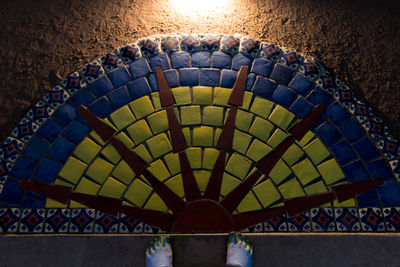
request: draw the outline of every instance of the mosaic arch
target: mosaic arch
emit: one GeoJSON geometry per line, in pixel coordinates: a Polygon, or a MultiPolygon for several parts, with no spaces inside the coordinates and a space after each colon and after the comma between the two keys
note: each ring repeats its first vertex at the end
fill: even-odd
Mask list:
{"type": "Polygon", "coordinates": [[[396,231],[400,230],[399,144],[389,133],[384,123],[365,103],[354,96],[352,91],[314,59],[274,45],[239,36],[193,35],[164,35],[145,38],[111,52],[67,77],[61,84],[48,92],[22,119],[0,149],[0,231],[4,233],[134,233],[183,232],[222,232],[237,230],[254,232],[365,231],[396,231]]]}

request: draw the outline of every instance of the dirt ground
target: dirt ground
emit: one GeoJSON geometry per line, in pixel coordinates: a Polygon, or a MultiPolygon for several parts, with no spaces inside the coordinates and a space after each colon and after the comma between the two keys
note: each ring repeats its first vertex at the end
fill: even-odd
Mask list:
{"type": "Polygon", "coordinates": [[[400,139],[400,74],[399,70],[400,48],[400,1],[356,0],[351,1],[339,0],[301,0],[236,0],[217,17],[218,10],[213,10],[199,17],[191,14],[181,14],[175,11],[169,1],[155,0],[140,1],[132,0],[76,0],[72,1],[50,0],[0,0],[0,129],[0,142],[4,141],[18,122],[41,97],[70,73],[77,70],[98,57],[135,39],[152,34],[178,32],[195,33],[206,32],[226,34],[237,33],[293,49],[304,54],[318,58],[361,98],[374,108],[376,114],[383,118],[395,138],[400,139]]]}

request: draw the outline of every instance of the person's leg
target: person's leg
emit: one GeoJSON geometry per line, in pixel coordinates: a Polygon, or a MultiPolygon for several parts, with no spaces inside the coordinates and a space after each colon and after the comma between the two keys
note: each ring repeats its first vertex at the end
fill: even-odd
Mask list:
{"type": "Polygon", "coordinates": [[[146,253],[146,267],[172,267],[172,257],[173,259],[172,252],[171,241],[169,237],[167,236],[160,236],[154,240],[147,249],[145,255],[146,253]]]}
{"type": "Polygon", "coordinates": [[[228,239],[227,258],[226,262],[227,266],[242,267],[252,267],[253,263],[253,249],[248,240],[246,240],[240,233],[234,232],[230,233],[228,239]]]}

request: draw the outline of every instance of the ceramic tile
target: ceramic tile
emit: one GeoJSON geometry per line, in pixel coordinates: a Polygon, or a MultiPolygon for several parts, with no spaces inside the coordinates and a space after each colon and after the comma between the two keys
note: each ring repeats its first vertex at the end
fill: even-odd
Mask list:
{"type": "Polygon", "coordinates": [[[266,78],[263,78],[259,76],[256,80],[253,86],[252,91],[254,93],[265,98],[271,98],[272,95],[275,90],[276,84],[275,82],[270,80],[266,78]]]}
{"type": "Polygon", "coordinates": [[[31,108],[26,115],[26,118],[34,122],[39,125],[41,125],[46,122],[49,117],[54,113],[54,109],[51,108],[46,105],[43,101],[39,101],[35,106],[31,108]]]}
{"type": "Polygon", "coordinates": [[[166,54],[159,54],[155,56],[153,56],[149,58],[150,64],[151,69],[155,72],[155,67],[157,66],[161,66],[161,67],[164,71],[169,69],[171,68],[169,60],[166,54]]]}
{"type": "Polygon", "coordinates": [[[252,63],[252,58],[244,55],[242,54],[237,54],[233,57],[232,62],[232,69],[238,71],[243,66],[248,66],[250,69],[250,67],[252,63]]]}
{"type": "Polygon", "coordinates": [[[273,94],[271,99],[275,102],[287,108],[290,106],[297,96],[297,94],[293,91],[287,87],[280,85],[278,85],[278,86],[273,94]]]}
{"type": "Polygon", "coordinates": [[[212,68],[229,69],[231,66],[231,57],[230,55],[223,52],[217,51],[212,53],[211,64],[212,68]]]}
{"type": "Polygon", "coordinates": [[[303,64],[301,64],[299,68],[299,72],[306,76],[312,80],[316,80],[318,78],[320,73],[323,72],[323,67],[320,63],[313,59],[308,57],[305,57],[303,64]]]}
{"type": "Polygon", "coordinates": [[[210,51],[214,51],[219,50],[220,44],[220,39],[218,36],[212,35],[205,35],[205,36],[201,38],[200,44],[200,48],[201,50],[210,51]]]}
{"type": "MultiPolygon", "coordinates": [[[[4,161],[0,161],[0,184],[4,184],[6,182],[7,178],[14,166],[15,165],[4,161]]],[[[1,191],[0,193],[1,195],[1,191]]]]}
{"type": "Polygon", "coordinates": [[[357,100],[353,94],[352,90],[346,86],[341,86],[343,87],[339,88],[338,89],[334,94],[335,99],[347,108],[350,108],[357,100]]]}
{"type": "Polygon", "coordinates": [[[283,53],[282,57],[280,61],[282,63],[294,70],[297,70],[300,66],[302,63],[304,59],[303,56],[300,55],[292,51],[286,49],[283,53]]]}
{"type": "Polygon", "coordinates": [[[373,116],[373,113],[371,108],[369,107],[364,103],[360,101],[358,101],[356,102],[351,104],[351,105],[349,109],[352,114],[362,123],[366,121],[368,119],[373,116]]]}
{"type": "Polygon", "coordinates": [[[133,233],[137,234],[138,233],[142,233],[143,229],[143,223],[140,221],[138,221],[131,217],[124,214],[121,214],[120,216],[119,227],[119,233],[133,233]]]}
{"type": "Polygon", "coordinates": [[[21,212],[21,218],[19,228],[19,232],[24,233],[41,233],[43,230],[44,221],[45,217],[45,210],[43,209],[22,209],[21,212]]]}
{"type": "Polygon", "coordinates": [[[143,57],[150,57],[159,54],[161,51],[160,46],[160,42],[159,44],[158,40],[147,39],[143,39],[138,41],[138,45],[140,48],[141,53],[143,57]]]}
{"type": "Polygon", "coordinates": [[[303,212],[287,219],[288,224],[288,228],[289,232],[307,232],[311,231],[311,226],[309,214],[308,212],[303,212]]]}
{"type": "Polygon", "coordinates": [[[140,58],[141,56],[141,54],[139,48],[136,44],[132,44],[120,48],[119,51],[121,57],[125,64],[128,64],[140,58]]]}
{"type": "Polygon", "coordinates": [[[256,56],[259,54],[260,50],[260,42],[251,38],[249,38],[243,37],[241,41],[240,48],[240,52],[246,55],[255,57],[256,56]]]}
{"type": "Polygon", "coordinates": [[[220,76],[220,70],[216,69],[201,69],[200,74],[200,85],[205,86],[211,86],[216,87],[214,86],[219,86],[220,76]]]}
{"type": "Polygon", "coordinates": [[[274,45],[262,42],[261,45],[261,47],[260,56],[271,60],[275,62],[278,62],[282,54],[281,49],[274,45]]]}
{"type": "Polygon", "coordinates": [[[386,231],[385,224],[383,217],[382,212],[379,208],[362,208],[360,209],[359,210],[360,218],[362,231],[372,231],[376,232],[379,231],[386,231]]]}
{"type": "Polygon", "coordinates": [[[178,36],[166,36],[161,39],[161,47],[162,51],[168,53],[175,52],[179,50],[179,41],[178,36]]]}
{"type": "Polygon", "coordinates": [[[102,67],[100,62],[99,61],[95,61],[91,63],[84,67],[79,71],[81,76],[88,82],[91,82],[100,77],[104,75],[105,73],[104,69],[102,67]]]}
{"type": "Polygon", "coordinates": [[[96,217],[94,225],[94,233],[117,233],[118,229],[119,221],[117,217],[113,216],[101,211],[97,211],[96,213],[96,217]]]}
{"type": "Polygon", "coordinates": [[[330,208],[324,208],[320,207],[322,208],[317,208],[311,209],[311,213],[312,227],[313,231],[318,231],[316,232],[325,231],[329,232],[337,230],[336,229],[335,222],[333,211],[333,209],[329,207],[330,208]]]}
{"type": "Polygon", "coordinates": [[[263,223],[259,223],[259,224],[254,225],[244,230],[244,232],[255,233],[263,232],[263,223]]]}
{"type": "Polygon", "coordinates": [[[337,91],[337,88],[339,88],[340,82],[340,81],[327,72],[325,72],[316,82],[320,87],[331,93],[333,93],[337,91]]]}
{"type": "Polygon", "coordinates": [[[25,143],[29,142],[29,141],[35,133],[39,128],[39,126],[35,123],[24,118],[18,124],[11,134],[13,137],[25,143]]]}
{"type": "Polygon", "coordinates": [[[43,97],[43,101],[45,101],[51,108],[55,109],[60,105],[66,101],[69,97],[69,95],[66,90],[64,90],[61,86],[57,86],[51,90],[43,97]]]}
{"type": "Polygon", "coordinates": [[[24,144],[20,141],[16,139],[11,137],[7,137],[5,141],[1,147],[0,148],[0,160],[3,160],[11,162],[15,162],[23,148],[24,144]]]}
{"type": "Polygon", "coordinates": [[[194,51],[200,49],[200,39],[198,35],[186,35],[182,37],[180,46],[183,51],[194,51]]]}
{"type": "Polygon", "coordinates": [[[400,180],[400,167],[399,162],[398,160],[394,160],[390,162],[390,166],[391,166],[393,173],[394,171],[395,176],[398,181],[400,180]]]}
{"type": "Polygon", "coordinates": [[[179,81],[181,86],[194,86],[199,85],[199,69],[195,68],[183,68],[179,70],[179,81]]]}
{"type": "Polygon", "coordinates": [[[376,140],[382,139],[386,137],[388,134],[388,128],[383,122],[380,118],[377,118],[375,117],[363,123],[363,126],[371,137],[376,140]]]}
{"type": "Polygon", "coordinates": [[[92,233],[94,228],[95,209],[71,209],[71,217],[70,222],[69,233],[92,233]]]}
{"type": "Polygon", "coordinates": [[[400,154],[399,142],[397,140],[390,136],[387,136],[387,137],[382,140],[381,139],[378,143],[378,146],[388,160],[390,160],[398,157],[400,154]]]}
{"type": "Polygon", "coordinates": [[[191,67],[191,58],[189,53],[187,52],[182,51],[180,52],[175,52],[170,55],[171,64],[172,68],[176,69],[181,68],[187,68],[191,67]]]}
{"type": "Polygon", "coordinates": [[[84,79],[80,76],[79,72],[74,72],[65,79],[63,80],[61,84],[67,91],[70,95],[73,95],[74,94],[83,88],[86,87],[86,83],[84,79]]]}
{"type": "Polygon", "coordinates": [[[334,208],[335,215],[336,221],[337,229],[339,232],[348,231],[359,231],[361,230],[361,226],[359,221],[359,217],[357,209],[353,208],[334,208]]]}
{"type": "Polygon", "coordinates": [[[192,54],[191,61],[192,66],[195,67],[201,68],[206,67],[210,67],[210,64],[211,56],[210,52],[200,51],[202,52],[195,52],[192,54]]]}
{"type": "Polygon", "coordinates": [[[116,68],[123,66],[124,63],[123,62],[118,53],[119,52],[111,52],[101,57],[99,60],[101,62],[103,69],[107,72],[108,72],[116,68]]]}
{"type": "Polygon", "coordinates": [[[47,212],[46,219],[44,227],[44,232],[47,233],[67,233],[68,231],[69,224],[70,210],[68,209],[48,209],[47,212]]]}
{"type": "Polygon", "coordinates": [[[267,59],[263,58],[255,58],[252,65],[251,72],[252,72],[258,75],[266,76],[267,77],[271,74],[273,67],[274,63],[271,61],[267,59]]]}
{"type": "Polygon", "coordinates": [[[280,84],[287,85],[290,81],[292,78],[293,72],[294,71],[289,68],[281,64],[276,64],[270,76],[270,78],[280,84]]]}
{"type": "Polygon", "coordinates": [[[240,38],[237,36],[223,36],[221,39],[221,51],[225,52],[226,53],[238,53],[239,49],[240,42],[240,38]]]}
{"type": "Polygon", "coordinates": [[[386,229],[389,231],[400,231],[400,208],[398,207],[391,207],[389,208],[384,208],[383,210],[383,214],[385,221],[386,225],[386,229]]]}
{"type": "Polygon", "coordinates": [[[0,232],[3,233],[15,233],[18,231],[19,221],[20,215],[21,213],[19,208],[1,208],[0,211],[0,232]]]}
{"type": "Polygon", "coordinates": [[[264,222],[264,228],[266,232],[287,232],[288,230],[286,215],[280,215],[282,216],[275,217],[264,222]]]}

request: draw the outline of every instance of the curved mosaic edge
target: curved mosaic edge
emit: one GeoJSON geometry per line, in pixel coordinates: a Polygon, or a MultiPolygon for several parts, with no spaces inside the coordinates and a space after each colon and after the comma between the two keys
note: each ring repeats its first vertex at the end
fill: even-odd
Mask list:
{"type": "MultiPolygon", "coordinates": [[[[400,199],[397,183],[393,177],[399,178],[399,148],[398,141],[391,137],[382,120],[374,115],[371,108],[353,95],[352,91],[327,71],[320,63],[313,59],[274,45],[239,36],[193,35],[157,35],[142,39],[109,53],[67,77],[61,84],[50,91],[31,109],[6,140],[0,150],[0,201],[7,201],[9,206],[17,206],[18,196],[22,194],[15,179],[22,176],[21,170],[32,167],[32,162],[41,160],[36,158],[37,153],[29,154],[33,148],[41,148],[43,155],[50,147],[44,148],[35,137],[36,133],[51,143],[61,134],[73,136],[70,140],[77,144],[82,134],[89,130],[86,125],[75,121],[73,126],[68,124],[77,116],[75,106],[83,103],[94,113],[103,118],[120,106],[125,105],[120,100],[127,90],[113,90],[127,84],[128,96],[134,99],[158,90],[153,70],[156,65],[161,65],[171,87],[196,85],[232,87],[236,77],[236,73],[242,65],[250,66],[250,71],[246,89],[286,107],[300,118],[306,114],[312,106],[320,103],[329,106],[325,114],[326,122],[316,127],[315,132],[339,160],[350,181],[356,181],[362,177],[382,177],[387,181],[383,189],[373,196],[369,193],[359,201],[359,214],[365,208],[375,207],[386,216],[385,210],[400,204],[400,199]],[[349,158],[349,153],[360,156],[360,161],[352,162],[349,158]],[[336,143],[342,133],[344,141],[336,143]],[[17,161],[22,153],[25,160],[17,161]],[[352,143],[354,147],[349,147],[348,143],[352,143]],[[30,162],[26,157],[32,156],[30,162]]],[[[48,210],[38,208],[41,197],[31,192],[22,206],[34,209],[26,214],[34,212],[38,218],[48,210]]],[[[22,215],[26,209],[8,208],[2,210],[1,218],[17,214],[22,215]]],[[[47,161],[46,164],[56,170],[60,163],[47,161]]]]}

